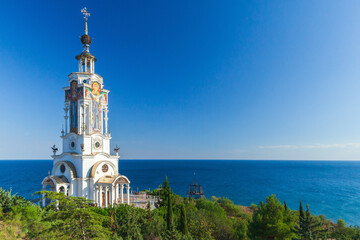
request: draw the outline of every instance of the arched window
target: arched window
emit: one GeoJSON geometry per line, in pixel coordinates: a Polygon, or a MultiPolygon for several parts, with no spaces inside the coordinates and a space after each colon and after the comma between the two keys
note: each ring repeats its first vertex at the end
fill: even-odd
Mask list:
{"type": "Polygon", "coordinates": [[[59,188],[59,192],[65,193],[65,189],[64,186],[62,186],[59,188]]]}

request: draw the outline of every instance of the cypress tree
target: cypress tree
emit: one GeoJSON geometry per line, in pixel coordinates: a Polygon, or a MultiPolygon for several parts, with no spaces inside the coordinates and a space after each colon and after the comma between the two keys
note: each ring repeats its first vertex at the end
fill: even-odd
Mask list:
{"type": "MultiPolygon", "coordinates": [[[[298,236],[302,237],[307,235],[306,232],[306,225],[305,220],[306,222],[304,210],[303,209],[302,202],[300,199],[299,212],[299,219],[298,223],[299,225],[295,227],[294,231],[298,236]]],[[[302,239],[301,237],[300,239],[302,239]]]]}
{"type": "Polygon", "coordinates": [[[167,206],[168,204],[168,194],[172,195],[172,190],[171,190],[169,182],[167,177],[166,175],[163,186],[160,193],[160,204],[158,205],[163,206],[167,206]]]}
{"type": "Polygon", "coordinates": [[[286,212],[288,208],[287,209],[287,204],[285,200],[284,203],[284,208],[286,212]]]}
{"type": "Polygon", "coordinates": [[[170,191],[168,191],[167,196],[167,219],[166,217],[167,223],[167,229],[170,230],[172,229],[173,215],[172,201],[170,191]]]}
{"type": "Polygon", "coordinates": [[[181,207],[180,224],[180,229],[183,234],[186,235],[188,234],[187,220],[186,217],[186,210],[184,204],[182,204],[181,207]]]}
{"type": "Polygon", "coordinates": [[[151,205],[150,201],[148,201],[147,208],[146,209],[148,217],[149,222],[151,219],[151,205]]]}
{"type": "Polygon", "coordinates": [[[303,219],[305,216],[303,209],[302,202],[300,199],[299,213],[299,220],[300,222],[302,217],[303,219]]]}
{"type": "Polygon", "coordinates": [[[164,181],[164,185],[163,188],[167,190],[170,188],[169,183],[167,176],[166,176],[164,181]]]}
{"type": "Polygon", "coordinates": [[[323,237],[325,236],[327,231],[324,227],[322,222],[320,221],[315,217],[311,215],[308,204],[306,206],[307,210],[304,213],[303,209],[301,201],[300,200],[299,215],[299,225],[295,227],[294,232],[298,235],[298,239],[305,240],[312,240],[320,238],[318,237],[323,237]]]}

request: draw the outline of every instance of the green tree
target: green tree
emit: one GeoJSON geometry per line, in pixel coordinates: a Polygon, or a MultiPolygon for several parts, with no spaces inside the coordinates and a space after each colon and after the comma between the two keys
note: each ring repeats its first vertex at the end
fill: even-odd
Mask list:
{"type": "Polygon", "coordinates": [[[12,194],[12,190],[7,191],[4,189],[0,188],[0,208],[2,208],[3,212],[6,213],[10,212],[14,206],[28,206],[33,204],[30,201],[26,200],[21,196],[17,196],[16,194],[12,194]]]}
{"type": "Polygon", "coordinates": [[[247,231],[248,233],[248,221],[243,219],[235,218],[231,220],[233,220],[233,226],[235,233],[235,239],[239,239],[244,240],[250,239],[248,237],[247,231]]]}
{"type": "Polygon", "coordinates": [[[42,231],[46,231],[48,228],[49,224],[42,222],[42,209],[37,205],[31,204],[33,205],[27,205],[23,206],[19,205],[12,208],[12,218],[18,219],[21,221],[22,225],[22,230],[27,233],[27,236],[32,239],[35,239],[40,237],[42,231]]]}
{"type": "Polygon", "coordinates": [[[182,234],[187,235],[188,233],[187,219],[186,214],[186,210],[184,204],[182,204],[181,207],[180,224],[180,232],[181,230],[182,234]]]}
{"type": "Polygon", "coordinates": [[[198,210],[197,216],[200,220],[204,219],[206,222],[201,223],[208,232],[212,235],[214,239],[222,240],[226,240],[233,239],[235,234],[232,221],[227,215],[226,211],[221,207],[219,203],[211,201],[207,199],[196,199],[196,207],[198,210]]]}
{"type": "Polygon", "coordinates": [[[133,207],[135,206],[130,206],[126,204],[122,204],[115,207],[115,212],[116,230],[116,234],[124,239],[129,240],[139,240],[143,239],[142,230],[143,221],[146,217],[146,212],[144,209],[133,207]]]}
{"type": "Polygon", "coordinates": [[[302,202],[300,199],[299,212],[299,221],[300,227],[302,223],[301,220],[305,218],[305,212],[303,210],[302,202]]]}
{"type": "Polygon", "coordinates": [[[285,217],[286,213],[284,208],[281,204],[279,200],[274,196],[276,195],[272,195],[266,198],[266,203],[261,202],[259,207],[257,211],[253,214],[253,221],[249,224],[250,233],[254,239],[268,239],[272,240],[279,239],[290,239],[295,236],[291,230],[291,228],[294,224],[293,220],[285,217]]]}
{"type": "Polygon", "coordinates": [[[183,237],[180,232],[179,232],[174,228],[170,229],[172,230],[167,230],[164,237],[165,240],[181,240],[183,237]]]}
{"type": "Polygon", "coordinates": [[[168,194],[167,199],[167,213],[166,218],[167,226],[167,230],[172,230],[173,228],[173,208],[172,199],[170,191],[168,191],[167,194],[168,194]]]}
{"type": "Polygon", "coordinates": [[[346,227],[346,223],[341,219],[339,219],[336,224],[333,233],[331,234],[331,238],[339,240],[355,240],[360,239],[360,229],[358,226],[352,227],[346,227]]]}
{"type": "Polygon", "coordinates": [[[109,221],[108,217],[99,214],[94,211],[90,201],[89,201],[84,198],[79,198],[67,196],[62,193],[58,193],[49,191],[42,191],[38,194],[45,194],[45,197],[52,201],[50,205],[46,207],[47,212],[45,215],[44,220],[52,223],[51,224],[50,231],[56,232],[56,236],[60,239],[63,238],[80,239],[84,240],[89,239],[105,239],[109,238],[110,232],[107,228],[103,227],[103,221],[109,221]]]}
{"type": "Polygon", "coordinates": [[[172,190],[171,190],[169,181],[168,180],[167,176],[166,176],[164,181],[163,186],[160,191],[160,199],[159,206],[162,207],[167,207],[168,205],[168,201],[170,195],[170,198],[173,194],[172,190]]]}
{"type": "Polygon", "coordinates": [[[226,198],[220,198],[212,197],[212,201],[214,201],[220,204],[221,207],[225,210],[228,217],[238,217],[245,220],[251,220],[252,215],[247,213],[244,213],[241,207],[242,206],[236,205],[230,199],[226,198]]]}
{"type": "Polygon", "coordinates": [[[158,209],[155,209],[151,211],[147,211],[147,216],[145,221],[143,222],[142,231],[144,239],[148,240],[159,239],[164,232],[166,232],[166,223],[164,219],[158,209]]]}
{"type": "Polygon", "coordinates": [[[315,240],[320,238],[320,239],[326,235],[327,229],[324,229],[324,225],[322,221],[319,219],[311,215],[308,204],[306,206],[307,209],[305,214],[303,210],[301,201],[300,200],[299,215],[299,222],[298,226],[295,226],[294,231],[298,236],[298,239],[305,240],[315,240]]]}
{"type": "Polygon", "coordinates": [[[211,240],[215,239],[213,235],[215,235],[213,231],[214,226],[208,215],[206,210],[201,211],[196,208],[195,208],[190,211],[187,211],[189,220],[188,223],[189,232],[191,236],[195,239],[200,240],[211,240]]]}

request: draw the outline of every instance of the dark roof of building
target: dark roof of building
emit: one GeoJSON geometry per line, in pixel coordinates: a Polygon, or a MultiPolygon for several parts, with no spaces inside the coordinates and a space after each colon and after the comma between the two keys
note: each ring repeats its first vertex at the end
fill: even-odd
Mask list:
{"type": "Polygon", "coordinates": [[[59,184],[64,183],[69,183],[68,179],[64,176],[63,175],[61,176],[51,176],[51,178],[59,184]]]}
{"type": "Polygon", "coordinates": [[[96,57],[94,57],[91,53],[87,52],[82,52],[82,53],[76,56],[77,57],[75,57],[78,61],[81,57],[82,59],[86,57],[87,58],[93,58],[95,62],[97,61],[96,57]]]}

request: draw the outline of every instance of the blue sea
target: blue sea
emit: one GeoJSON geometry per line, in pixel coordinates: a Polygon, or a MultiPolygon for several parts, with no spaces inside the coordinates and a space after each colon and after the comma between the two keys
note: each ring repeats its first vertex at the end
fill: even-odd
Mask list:
{"type": "MultiPolygon", "coordinates": [[[[248,206],[253,203],[257,204],[271,194],[275,194],[280,201],[286,201],[290,209],[298,209],[300,198],[304,203],[308,203],[313,214],[323,214],[328,218],[335,221],[341,217],[348,225],[360,225],[360,162],[344,161],[251,161],[192,160],[119,160],[119,171],[130,179],[133,190],[152,189],[157,188],[167,175],[175,194],[186,196],[189,184],[193,182],[195,172],[198,183],[202,185],[207,198],[213,196],[230,198],[237,204],[248,206]]],[[[52,167],[52,160],[16,160],[10,161],[2,160],[0,164],[0,187],[7,189],[12,188],[13,193],[17,193],[27,198],[31,198],[31,194],[41,189],[41,182],[52,167]]]]}

